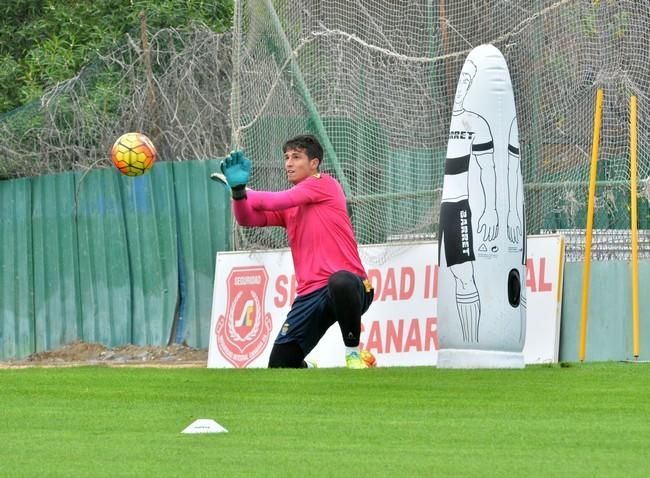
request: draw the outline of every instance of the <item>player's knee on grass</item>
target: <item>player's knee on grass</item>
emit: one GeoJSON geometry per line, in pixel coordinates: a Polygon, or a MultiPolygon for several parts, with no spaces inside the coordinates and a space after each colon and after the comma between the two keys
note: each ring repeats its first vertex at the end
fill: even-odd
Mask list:
{"type": "Polygon", "coordinates": [[[304,360],[304,354],[299,345],[295,342],[288,342],[290,343],[276,344],[273,346],[269,360],[268,368],[306,368],[307,366],[304,360]]]}

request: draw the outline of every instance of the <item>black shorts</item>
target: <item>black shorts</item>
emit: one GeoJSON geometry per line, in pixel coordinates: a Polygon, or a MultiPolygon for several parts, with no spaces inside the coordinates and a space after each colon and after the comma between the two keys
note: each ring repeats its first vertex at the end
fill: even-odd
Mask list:
{"type": "Polygon", "coordinates": [[[442,202],[440,209],[439,231],[438,242],[438,264],[440,265],[441,253],[443,245],[445,253],[446,265],[451,266],[462,263],[475,260],[473,244],[473,239],[471,217],[471,211],[468,200],[465,199],[457,202],[442,202]]]}
{"type": "MultiPolygon", "coordinates": [[[[329,293],[329,289],[327,285],[308,294],[296,297],[291,309],[276,338],[275,344],[281,344],[295,342],[299,344],[305,356],[315,347],[326,332],[337,320],[331,301],[329,293]]],[[[363,279],[359,276],[357,284],[357,290],[361,297],[362,308],[360,315],[366,312],[372,303],[374,295],[374,289],[367,290],[363,279]]]]}

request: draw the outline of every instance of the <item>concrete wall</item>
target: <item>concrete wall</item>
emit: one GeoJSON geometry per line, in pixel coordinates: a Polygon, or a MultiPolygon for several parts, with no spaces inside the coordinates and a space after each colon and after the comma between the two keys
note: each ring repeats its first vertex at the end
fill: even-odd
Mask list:
{"type": "MultiPolygon", "coordinates": [[[[634,359],[632,339],[631,272],[630,262],[624,261],[612,261],[600,262],[592,260],[590,283],[586,349],[585,361],[602,361],[634,359]]],[[[581,298],[583,278],[583,262],[565,264],[560,345],[560,361],[578,361],[581,317],[581,298]]],[[[650,287],[648,286],[650,278],[650,260],[639,261],[640,360],[650,360],[650,287]]]]}

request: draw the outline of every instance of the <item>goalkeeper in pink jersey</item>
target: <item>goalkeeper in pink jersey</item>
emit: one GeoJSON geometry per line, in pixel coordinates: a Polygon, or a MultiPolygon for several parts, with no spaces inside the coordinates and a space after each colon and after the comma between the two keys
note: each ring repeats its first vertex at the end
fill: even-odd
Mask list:
{"type": "Polygon", "coordinates": [[[359,345],[362,314],[366,312],[373,299],[373,291],[361,262],[351,222],[347,212],[346,199],[341,186],[332,176],[320,172],[323,150],[317,139],[309,134],[289,139],[283,146],[285,168],[288,180],[294,187],[280,192],[255,191],[245,188],[250,176],[251,162],[242,151],[233,152],[221,162],[221,169],[232,191],[234,217],[240,225],[251,227],[279,226],[286,228],[297,280],[297,296],[274,343],[269,360],[269,368],[305,368],[307,364],[304,359],[317,344],[331,325],[338,321],[346,351],[346,367],[351,368],[368,368],[375,365],[375,358],[366,350],[360,350],[359,345]]]}

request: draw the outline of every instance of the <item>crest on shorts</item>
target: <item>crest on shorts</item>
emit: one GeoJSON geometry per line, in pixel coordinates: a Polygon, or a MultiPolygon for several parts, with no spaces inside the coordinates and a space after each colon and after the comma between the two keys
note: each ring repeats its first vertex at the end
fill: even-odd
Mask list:
{"type": "Polygon", "coordinates": [[[235,367],[244,368],[259,356],[264,350],[268,343],[272,326],[271,314],[265,313],[264,305],[268,276],[264,266],[238,267],[232,269],[227,279],[227,305],[225,315],[220,315],[217,321],[215,331],[218,349],[222,356],[235,367]]]}

